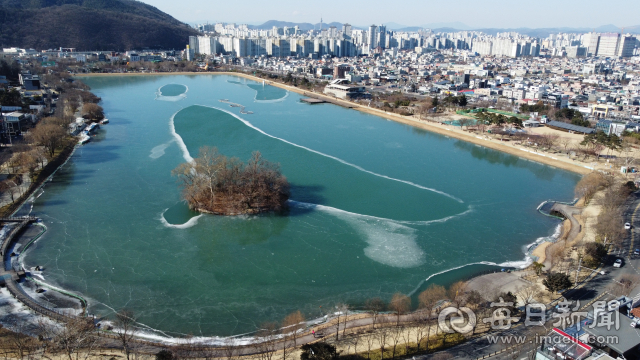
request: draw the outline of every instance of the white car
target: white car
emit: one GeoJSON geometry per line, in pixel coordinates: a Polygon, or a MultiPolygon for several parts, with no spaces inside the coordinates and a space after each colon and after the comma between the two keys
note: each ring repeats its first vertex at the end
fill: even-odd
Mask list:
{"type": "Polygon", "coordinates": [[[620,268],[622,265],[622,259],[618,258],[620,259],[618,259],[614,262],[613,267],[620,268]]]}
{"type": "Polygon", "coordinates": [[[627,222],[627,223],[624,224],[624,229],[627,230],[631,229],[631,224],[627,222]]]}

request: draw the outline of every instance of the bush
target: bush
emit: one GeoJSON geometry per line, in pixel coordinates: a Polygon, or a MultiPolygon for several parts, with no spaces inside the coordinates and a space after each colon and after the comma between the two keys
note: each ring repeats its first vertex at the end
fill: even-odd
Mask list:
{"type": "Polygon", "coordinates": [[[158,360],[174,360],[174,356],[172,352],[168,350],[164,349],[155,354],[155,359],[158,360]]]}
{"type": "Polygon", "coordinates": [[[337,358],[336,348],[329,344],[322,342],[311,344],[306,344],[301,347],[302,351],[300,357],[301,360],[331,360],[337,358]]]}
{"type": "Polygon", "coordinates": [[[555,293],[561,290],[566,289],[572,286],[573,284],[570,279],[569,276],[563,273],[552,272],[547,275],[547,278],[543,280],[543,283],[548,290],[555,293]]]}
{"type": "Polygon", "coordinates": [[[607,254],[607,251],[603,243],[597,242],[591,242],[586,244],[585,249],[585,254],[592,257],[593,258],[601,261],[607,254]]]}

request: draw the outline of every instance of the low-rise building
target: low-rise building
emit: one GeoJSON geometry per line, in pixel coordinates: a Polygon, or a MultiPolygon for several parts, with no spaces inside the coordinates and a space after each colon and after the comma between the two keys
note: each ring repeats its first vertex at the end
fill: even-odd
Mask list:
{"type": "Polygon", "coordinates": [[[330,84],[325,87],[324,92],[325,94],[337,97],[343,99],[348,100],[360,98],[368,98],[371,96],[366,91],[365,86],[349,85],[344,83],[348,82],[344,79],[335,79],[330,84]]]}

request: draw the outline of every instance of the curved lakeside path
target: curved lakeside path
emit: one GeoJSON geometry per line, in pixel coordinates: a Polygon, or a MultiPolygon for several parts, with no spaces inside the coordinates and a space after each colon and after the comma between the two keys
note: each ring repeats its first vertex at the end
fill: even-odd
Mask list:
{"type": "Polygon", "coordinates": [[[0,270],[0,284],[4,284],[10,293],[14,297],[23,304],[36,312],[58,321],[64,321],[66,317],[53,309],[43,306],[27,294],[24,291],[18,284],[20,280],[25,278],[25,271],[16,271],[12,263],[13,258],[17,258],[12,252],[13,247],[17,238],[25,229],[28,225],[39,220],[35,217],[31,216],[17,217],[0,219],[1,223],[18,223],[3,240],[0,250],[3,260],[3,266],[0,270]]]}

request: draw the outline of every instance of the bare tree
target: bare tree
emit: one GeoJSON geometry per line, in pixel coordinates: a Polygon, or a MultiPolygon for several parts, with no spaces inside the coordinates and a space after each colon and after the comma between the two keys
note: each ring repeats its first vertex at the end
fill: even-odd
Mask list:
{"type": "Polygon", "coordinates": [[[92,103],[84,103],[82,112],[85,117],[91,120],[102,120],[104,117],[104,112],[102,107],[96,104],[92,103]]]}
{"type": "Polygon", "coordinates": [[[390,300],[389,308],[396,314],[397,318],[396,326],[399,326],[399,321],[400,315],[407,313],[411,308],[411,299],[407,296],[401,293],[397,293],[393,295],[391,302],[390,300]]]}
{"type": "Polygon", "coordinates": [[[390,329],[389,330],[389,337],[391,341],[392,353],[392,359],[395,359],[397,351],[397,348],[400,343],[402,339],[402,335],[404,331],[404,329],[398,326],[395,327],[390,329]]]}
{"type": "Polygon", "coordinates": [[[44,147],[48,151],[50,158],[54,155],[56,150],[63,144],[65,139],[67,136],[67,131],[59,126],[53,124],[41,123],[36,126],[30,133],[30,139],[36,144],[44,147]]]}
{"type": "Polygon", "coordinates": [[[556,146],[558,142],[559,138],[559,136],[558,135],[550,134],[544,134],[539,136],[539,144],[543,149],[550,150],[556,146]]]}
{"type": "Polygon", "coordinates": [[[365,309],[372,313],[373,317],[373,327],[375,330],[376,321],[378,316],[381,311],[384,311],[385,307],[385,304],[381,298],[377,297],[370,299],[368,299],[365,303],[365,309]]]}
{"type": "Polygon", "coordinates": [[[69,360],[79,360],[81,351],[85,359],[92,356],[98,342],[98,338],[95,327],[92,320],[87,318],[78,317],[68,319],[62,324],[57,324],[41,323],[40,329],[43,337],[51,339],[54,349],[65,354],[69,360]]]}
{"type": "Polygon", "coordinates": [[[342,335],[344,338],[346,330],[350,306],[348,304],[344,303],[340,305],[338,311],[344,314],[343,319],[343,331],[342,335]]]}
{"type": "Polygon", "coordinates": [[[534,284],[531,284],[519,287],[518,287],[515,292],[518,298],[522,301],[524,306],[528,305],[532,303],[536,303],[540,295],[540,289],[534,284]]]}
{"type": "Polygon", "coordinates": [[[465,130],[464,129],[466,126],[466,130],[468,130],[470,125],[473,123],[473,120],[469,118],[464,117],[457,120],[460,125],[461,129],[465,130]]]}
{"type": "MultiPolygon", "coordinates": [[[[234,360],[239,357],[239,350],[237,345],[237,341],[236,339],[231,337],[226,337],[224,341],[222,352],[223,356],[225,360],[234,360]]],[[[275,351],[275,346],[274,349],[275,351]]]]}
{"type": "Polygon", "coordinates": [[[558,144],[563,148],[566,154],[570,153],[569,152],[568,150],[570,145],[572,144],[572,140],[569,138],[563,137],[558,140],[558,144]]]}
{"type": "Polygon", "coordinates": [[[460,307],[462,302],[465,300],[464,291],[466,285],[464,281],[459,281],[452,284],[447,291],[447,296],[450,301],[455,304],[456,307],[460,307]]]}
{"type": "Polygon", "coordinates": [[[277,340],[276,336],[277,328],[277,324],[270,322],[262,324],[260,332],[259,330],[258,334],[262,341],[258,345],[260,352],[260,356],[261,360],[272,360],[274,354],[276,350],[276,344],[277,340]]]}
{"type": "Polygon", "coordinates": [[[30,358],[41,345],[38,340],[25,334],[28,329],[27,323],[21,319],[11,317],[7,322],[7,327],[11,329],[7,337],[8,343],[0,343],[0,348],[5,348],[6,352],[5,357],[10,354],[13,354],[12,358],[17,355],[18,359],[30,358]]]}
{"type": "Polygon", "coordinates": [[[588,203],[598,190],[608,185],[608,181],[602,173],[598,172],[591,172],[583,177],[578,183],[575,188],[575,195],[579,198],[584,197],[586,203],[588,203]]]}
{"type": "Polygon", "coordinates": [[[300,311],[296,311],[286,316],[282,323],[283,329],[284,334],[285,332],[285,339],[288,335],[293,341],[293,346],[297,348],[297,339],[299,335],[299,331],[305,329],[305,317],[300,311]]]}
{"type": "Polygon", "coordinates": [[[427,289],[420,293],[419,297],[420,307],[424,309],[428,312],[427,323],[427,351],[429,348],[430,336],[432,324],[432,316],[435,312],[436,316],[439,311],[435,308],[439,302],[444,299],[446,295],[446,291],[444,287],[435,284],[431,284],[427,289]]]}
{"type": "Polygon", "coordinates": [[[382,328],[377,331],[377,338],[380,351],[381,355],[380,360],[384,360],[384,353],[386,348],[387,342],[389,335],[389,329],[387,328],[382,328]]]}
{"type": "Polygon", "coordinates": [[[127,360],[130,360],[130,355],[132,351],[132,346],[134,343],[135,335],[137,331],[136,326],[135,328],[136,320],[133,311],[125,309],[121,309],[116,315],[115,328],[114,332],[115,332],[119,342],[126,356],[127,360]]]}
{"type": "Polygon", "coordinates": [[[367,359],[370,359],[371,353],[371,351],[375,342],[376,338],[373,333],[370,333],[365,336],[365,340],[367,348],[367,359]]]}
{"type": "Polygon", "coordinates": [[[603,211],[598,215],[595,227],[596,232],[602,240],[612,244],[617,248],[621,248],[624,239],[626,235],[623,224],[624,220],[622,210],[623,209],[618,208],[606,211],[603,211]]]}

